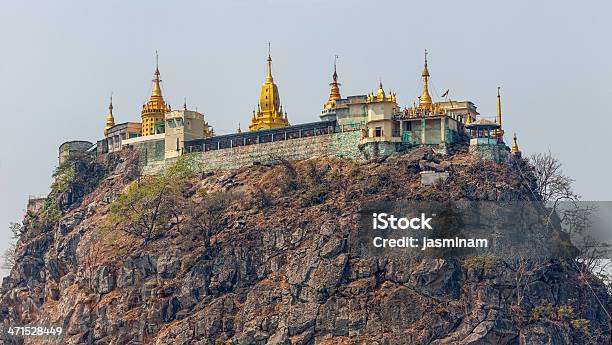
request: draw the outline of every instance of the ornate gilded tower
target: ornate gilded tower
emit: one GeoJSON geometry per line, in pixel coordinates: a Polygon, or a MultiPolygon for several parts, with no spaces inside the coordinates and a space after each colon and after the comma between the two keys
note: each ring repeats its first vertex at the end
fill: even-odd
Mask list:
{"type": "Polygon", "coordinates": [[[336,101],[341,99],[340,88],[339,90],[340,82],[339,84],[337,80],[338,78],[336,66],[337,56],[336,54],[334,61],[334,72],[332,76],[332,82],[330,83],[331,89],[328,101],[324,104],[324,110],[334,109],[336,105],[336,101]]]}
{"type": "Polygon", "coordinates": [[[155,134],[155,125],[160,122],[163,123],[165,113],[171,111],[170,106],[166,104],[163,98],[160,83],[161,83],[160,74],[158,67],[158,60],[156,54],[156,68],[154,73],[153,86],[152,92],[147,103],[143,105],[141,113],[142,123],[142,136],[152,135],[155,134]]]}
{"type": "Polygon", "coordinates": [[[513,143],[511,148],[511,152],[514,154],[520,154],[520,150],[517,141],[517,137],[515,132],[513,138],[513,143]]]}
{"type": "Polygon", "coordinates": [[[389,102],[396,103],[397,99],[396,98],[396,93],[392,91],[389,91],[389,95],[386,94],[383,88],[382,81],[379,81],[379,87],[375,96],[373,92],[368,94],[366,99],[368,103],[381,102],[389,102]]]}
{"type": "Polygon", "coordinates": [[[520,158],[522,157],[522,153],[519,148],[517,141],[517,137],[515,132],[513,138],[513,143],[510,150],[512,155],[516,157],[520,158]]]}
{"type": "Polygon", "coordinates": [[[267,60],[267,74],[265,83],[262,85],[258,107],[256,112],[254,111],[251,119],[251,123],[249,126],[249,131],[255,131],[265,129],[284,127],[289,125],[286,112],[283,115],[282,107],[277,86],[273,80],[271,69],[271,64],[272,60],[269,52],[267,60]]]}
{"type": "Polygon", "coordinates": [[[106,120],[106,125],[104,129],[104,135],[106,136],[109,129],[115,125],[113,113],[112,96],[111,94],[110,99],[109,108],[109,113],[106,120]]]}
{"type": "Polygon", "coordinates": [[[423,90],[422,94],[419,98],[419,109],[424,110],[433,110],[433,102],[428,90],[428,80],[430,76],[428,71],[427,54],[427,50],[425,50],[425,56],[424,69],[422,73],[423,81],[423,90]]]}
{"type": "Polygon", "coordinates": [[[502,119],[501,102],[500,91],[500,87],[498,87],[497,90],[497,121],[496,121],[499,126],[499,128],[495,130],[494,135],[500,142],[503,141],[504,130],[502,128],[502,119]]]}

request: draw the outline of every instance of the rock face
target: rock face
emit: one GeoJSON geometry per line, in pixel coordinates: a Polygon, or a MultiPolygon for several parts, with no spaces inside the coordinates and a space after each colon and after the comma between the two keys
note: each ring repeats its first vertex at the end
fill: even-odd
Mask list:
{"type": "MultiPolygon", "coordinates": [[[[574,344],[609,343],[610,329],[602,303],[609,303],[605,286],[592,276],[579,274],[579,267],[573,262],[548,261],[520,270],[490,258],[454,259],[363,258],[353,254],[351,236],[357,225],[357,211],[364,202],[376,200],[529,200],[529,180],[522,179],[523,162],[500,165],[475,160],[461,151],[450,157],[437,156],[424,148],[406,155],[365,164],[319,158],[274,166],[255,166],[228,172],[215,172],[191,178],[184,201],[202,208],[207,207],[199,191],[228,195],[228,206],[219,210],[222,216],[208,231],[199,230],[188,207],[168,229],[144,246],[141,240],[125,233],[104,227],[111,204],[136,176],[125,156],[110,166],[96,189],[68,205],[63,199],[61,219],[48,227],[26,219],[26,231],[17,245],[16,264],[1,286],[0,307],[1,326],[30,324],[63,326],[65,338],[47,343],[86,344],[522,344],[574,344]],[[448,173],[448,178],[429,187],[421,184],[420,171],[429,169],[448,173]]],[[[45,340],[34,338],[20,339],[4,337],[0,344],[45,344],[45,340]]]]}

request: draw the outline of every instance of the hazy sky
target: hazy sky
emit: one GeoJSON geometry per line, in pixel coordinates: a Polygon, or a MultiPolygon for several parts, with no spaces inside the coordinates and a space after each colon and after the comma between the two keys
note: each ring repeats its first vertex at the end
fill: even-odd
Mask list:
{"type": "Polygon", "coordinates": [[[267,42],[272,41],[273,74],[291,124],[315,121],[328,93],[334,53],[339,55],[338,70],[343,96],[361,94],[377,88],[379,77],[386,88],[396,90],[400,106],[412,104],[419,94],[424,48],[429,50],[429,67],[436,97],[448,88],[452,99],[474,101],[483,117],[493,117],[496,110],[496,86],[502,86],[505,135],[517,131],[521,149],[527,154],[549,150],[563,162],[567,173],[576,179],[575,190],[588,200],[612,200],[610,139],[612,87],[612,49],[610,44],[612,3],[608,1],[363,1],[57,1],[4,1],[0,15],[0,35],[3,49],[0,58],[0,108],[4,116],[0,161],[0,230],[0,246],[3,251],[9,239],[8,222],[21,219],[29,195],[47,194],[52,169],[57,165],[58,145],[73,138],[94,141],[103,135],[109,95],[113,91],[116,122],[140,121],[140,109],[151,89],[155,50],[159,50],[159,61],[165,99],[175,108],[181,106],[185,96],[189,107],[197,107],[220,134],[234,130],[239,122],[246,128],[264,80],[267,42]]]}

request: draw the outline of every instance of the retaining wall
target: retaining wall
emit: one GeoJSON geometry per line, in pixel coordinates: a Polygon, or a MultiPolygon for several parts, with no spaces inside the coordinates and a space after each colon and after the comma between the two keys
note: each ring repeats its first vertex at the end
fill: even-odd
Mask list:
{"type": "MultiPolygon", "coordinates": [[[[186,156],[193,157],[197,167],[202,172],[218,170],[229,170],[256,164],[266,164],[277,163],[280,158],[292,161],[306,159],[315,156],[327,156],[355,160],[363,160],[364,156],[359,149],[359,141],[361,137],[361,131],[352,131],[348,132],[341,132],[287,140],[272,142],[187,154],[186,156]]],[[[144,174],[157,174],[175,162],[175,158],[169,159],[148,160],[143,169],[144,174]]],[[[147,158],[151,158],[150,153],[147,158]]]]}

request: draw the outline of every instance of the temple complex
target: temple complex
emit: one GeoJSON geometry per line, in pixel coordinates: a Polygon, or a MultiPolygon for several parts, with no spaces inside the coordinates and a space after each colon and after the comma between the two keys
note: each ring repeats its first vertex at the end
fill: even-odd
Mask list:
{"type": "Polygon", "coordinates": [[[418,145],[432,145],[441,153],[447,152],[447,146],[462,140],[467,134],[464,128],[465,124],[475,120],[479,114],[474,104],[470,101],[454,101],[448,100],[435,103],[429,91],[429,83],[430,75],[426,51],[425,60],[421,76],[423,80],[423,89],[417,104],[402,109],[397,103],[396,93],[385,92],[381,81],[376,93],[371,92],[366,95],[350,96],[345,99],[339,98],[327,102],[320,116],[321,120],[334,120],[339,128],[360,128],[363,132],[360,142],[365,151],[369,151],[373,154],[391,154],[418,145]]]}
{"type": "MultiPolygon", "coordinates": [[[[367,160],[371,158],[405,153],[418,146],[429,146],[437,153],[448,154],[458,146],[467,145],[470,153],[492,161],[500,162],[522,156],[515,137],[510,148],[504,142],[500,88],[497,89],[497,115],[489,119],[481,118],[474,103],[468,100],[434,99],[430,90],[431,75],[426,52],[421,76],[422,90],[412,105],[400,107],[395,91],[386,90],[380,80],[376,92],[342,97],[337,69],[337,56],[334,60],[329,93],[319,115],[319,121],[290,125],[281,103],[279,92],[272,75],[272,60],[268,46],[266,79],[261,88],[257,109],[253,111],[248,131],[242,132],[239,124],[236,133],[216,135],[202,113],[187,108],[186,101],[181,109],[173,111],[163,98],[157,56],[151,95],[140,111],[142,122],[116,122],[111,96],[103,132],[105,137],[89,148],[69,142],[61,148],[63,160],[73,152],[82,151],[104,154],[127,149],[140,150],[143,165],[147,167],[161,167],[182,155],[192,155],[202,162],[206,169],[239,167],[248,164],[259,164],[280,159],[303,159],[319,155],[329,155],[357,160],[367,160]]],[[[441,96],[448,96],[448,91],[441,96]]]]}

